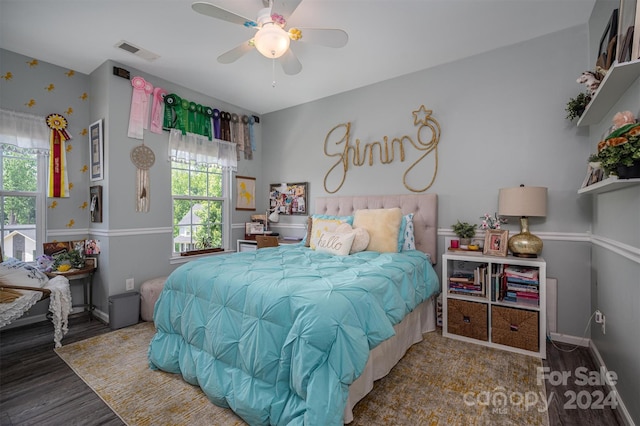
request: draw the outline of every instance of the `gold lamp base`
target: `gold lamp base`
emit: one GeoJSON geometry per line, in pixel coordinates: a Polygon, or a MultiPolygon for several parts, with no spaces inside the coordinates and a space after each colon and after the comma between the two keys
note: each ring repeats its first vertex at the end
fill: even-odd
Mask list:
{"type": "Polygon", "coordinates": [[[543,247],[543,243],[541,239],[528,231],[528,218],[523,216],[520,220],[521,228],[521,232],[509,238],[508,243],[508,247],[512,254],[517,257],[536,258],[541,252],[543,247]]]}

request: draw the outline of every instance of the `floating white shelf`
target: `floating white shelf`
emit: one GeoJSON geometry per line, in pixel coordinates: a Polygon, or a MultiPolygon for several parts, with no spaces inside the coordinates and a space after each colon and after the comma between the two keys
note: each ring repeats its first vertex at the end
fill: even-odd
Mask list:
{"type": "Polygon", "coordinates": [[[578,194],[596,194],[608,192],[624,188],[629,186],[640,185],[640,178],[628,179],[618,179],[615,175],[599,182],[580,189],[578,190],[578,194]]]}
{"type": "Polygon", "coordinates": [[[586,126],[598,123],[619,99],[629,87],[640,75],[640,60],[635,60],[620,64],[616,63],[610,68],[587,107],[578,121],[576,126],[586,126]]]}

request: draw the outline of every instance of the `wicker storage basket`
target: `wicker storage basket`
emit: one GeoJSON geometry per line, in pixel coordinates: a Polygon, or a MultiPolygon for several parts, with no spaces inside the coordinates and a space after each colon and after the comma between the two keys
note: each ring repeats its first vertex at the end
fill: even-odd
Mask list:
{"type": "Polygon", "coordinates": [[[492,306],[491,317],[491,326],[492,342],[518,348],[535,352],[539,352],[539,312],[498,306],[492,306]]]}
{"type": "Polygon", "coordinates": [[[449,333],[486,341],[488,340],[488,304],[472,302],[455,299],[447,299],[447,329],[449,333]]]}

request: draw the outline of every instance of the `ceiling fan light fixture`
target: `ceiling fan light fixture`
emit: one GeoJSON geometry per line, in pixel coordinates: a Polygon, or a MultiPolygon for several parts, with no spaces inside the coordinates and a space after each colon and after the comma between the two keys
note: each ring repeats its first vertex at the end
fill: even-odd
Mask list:
{"type": "Polygon", "coordinates": [[[289,34],[280,27],[272,22],[265,24],[255,35],[254,40],[254,44],[257,50],[265,57],[275,59],[280,57],[285,54],[289,47],[290,43],[290,39],[289,34]]]}

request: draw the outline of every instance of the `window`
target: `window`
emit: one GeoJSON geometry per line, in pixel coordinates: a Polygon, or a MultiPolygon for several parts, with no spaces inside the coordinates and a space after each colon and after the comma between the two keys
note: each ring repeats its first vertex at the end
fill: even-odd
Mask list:
{"type": "Polygon", "coordinates": [[[225,189],[229,180],[230,171],[225,171],[216,165],[199,164],[171,161],[172,183],[173,213],[173,251],[177,252],[224,247],[226,229],[225,224],[229,222],[226,218],[226,208],[229,204],[225,189]]]}
{"type": "Polygon", "coordinates": [[[0,229],[2,237],[2,246],[5,257],[11,257],[26,261],[33,261],[37,256],[37,251],[44,241],[45,205],[46,157],[41,153],[36,153],[32,150],[23,149],[7,145],[0,145],[0,229]]]}

